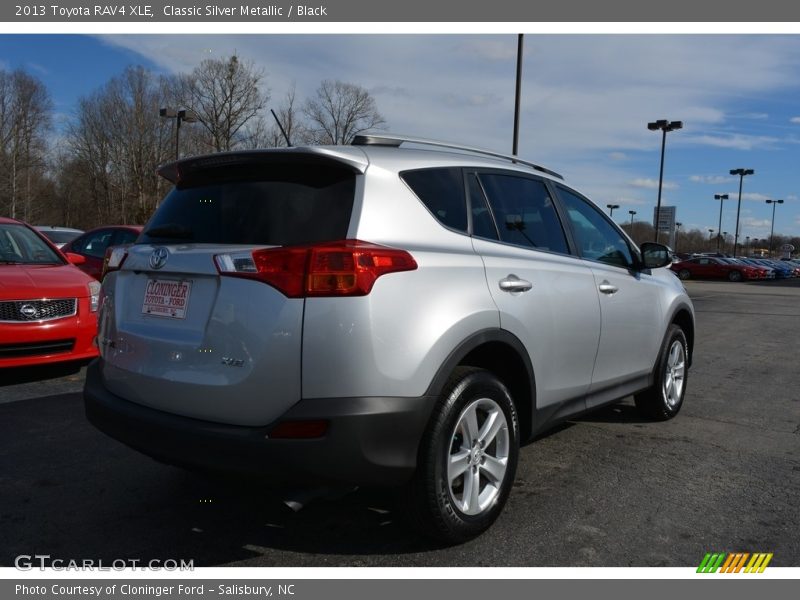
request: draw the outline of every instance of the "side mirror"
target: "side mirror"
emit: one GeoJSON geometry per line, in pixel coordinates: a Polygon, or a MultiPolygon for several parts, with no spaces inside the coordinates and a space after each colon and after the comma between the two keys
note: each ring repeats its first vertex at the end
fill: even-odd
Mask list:
{"type": "Polygon", "coordinates": [[[645,242],[640,247],[642,258],[642,264],[645,269],[653,269],[663,267],[671,264],[671,250],[666,246],[661,244],[650,242],[645,242]]]}
{"type": "Polygon", "coordinates": [[[71,252],[67,252],[66,255],[67,260],[72,264],[77,266],[82,265],[86,263],[86,259],[84,256],[71,252]]]}

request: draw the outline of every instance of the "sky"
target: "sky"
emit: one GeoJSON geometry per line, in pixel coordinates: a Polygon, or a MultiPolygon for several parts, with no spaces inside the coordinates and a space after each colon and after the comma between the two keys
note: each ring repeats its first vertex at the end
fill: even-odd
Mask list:
{"type": "MultiPolygon", "coordinates": [[[[520,155],[563,174],[568,182],[602,206],[619,204],[613,218],[623,223],[636,210],[635,220],[651,221],[657,194],[662,133],[649,131],[646,123],[660,119],[684,121],[684,128],[667,134],[662,205],[675,206],[683,229],[717,230],[720,205],[714,194],[730,194],[723,204],[722,230],[734,234],[739,178],[728,175],[731,168],[750,168],[756,173],[744,179],[740,221],[740,239],[768,237],[773,210],[765,199],[785,199],[776,209],[775,233],[800,236],[800,35],[736,35],[528,34],[524,42],[520,155]]],[[[517,35],[407,35],[274,34],[260,35],[131,34],[102,36],[70,35],[0,35],[0,69],[24,68],[46,83],[54,100],[57,120],[62,123],[74,113],[76,102],[130,65],[141,65],[161,73],[189,71],[204,58],[222,58],[235,53],[262,69],[271,95],[269,106],[276,108],[293,85],[299,99],[310,96],[323,79],[337,79],[361,85],[371,92],[391,132],[450,141],[510,153],[512,141],[517,35]]]]}

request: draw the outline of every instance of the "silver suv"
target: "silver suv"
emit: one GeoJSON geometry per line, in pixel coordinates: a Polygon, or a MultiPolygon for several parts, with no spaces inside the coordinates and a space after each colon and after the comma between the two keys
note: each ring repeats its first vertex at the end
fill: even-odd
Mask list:
{"type": "Polygon", "coordinates": [[[674,417],[683,403],[694,338],[693,307],[681,283],[665,266],[671,263],[667,247],[646,242],[640,249],[596,206],[550,170],[514,157],[414,138],[361,136],[351,146],[294,148],[230,153],[180,160],[159,170],[174,186],[133,246],[114,251],[102,289],[98,341],[101,357],[90,366],[85,388],[87,418],[103,432],[161,461],[188,467],[267,473],[278,482],[338,482],[403,486],[409,512],[425,532],[450,543],[470,539],[488,528],[502,509],[513,483],[520,444],[561,420],[633,395],[640,410],[656,420],[674,417]]]}

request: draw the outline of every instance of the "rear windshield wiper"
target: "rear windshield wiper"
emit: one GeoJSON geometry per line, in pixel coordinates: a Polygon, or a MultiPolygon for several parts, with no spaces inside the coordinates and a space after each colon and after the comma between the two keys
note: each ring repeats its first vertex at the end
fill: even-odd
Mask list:
{"type": "Polygon", "coordinates": [[[162,225],[156,226],[145,231],[144,234],[151,237],[179,239],[193,239],[194,234],[191,228],[179,224],[169,223],[162,225]]]}

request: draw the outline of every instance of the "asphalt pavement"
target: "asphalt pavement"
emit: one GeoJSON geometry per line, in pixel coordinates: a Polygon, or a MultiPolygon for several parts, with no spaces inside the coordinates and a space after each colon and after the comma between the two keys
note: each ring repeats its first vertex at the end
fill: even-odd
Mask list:
{"type": "Polygon", "coordinates": [[[413,534],[399,516],[391,491],[328,489],[311,497],[294,492],[277,492],[258,480],[209,478],[156,463],[95,431],[85,420],[80,393],[83,374],[35,373],[15,381],[0,372],[0,566],[13,566],[16,555],[37,553],[65,559],[185,559],[203,566],[695,566],[706,552],[773,552],[772,566],[800,566],[800,377],[797,360],[800,325],[800,280],[760,283],[686,282],[697,311],[697,340],[685,404],[677,419],[655,424],[639,418],[630,400],[557,428],[522,449],[515,487],[504,512],[491,530],[473,542],[441,548],[413,534]],[[288,507],[286,499],[303,506],[297,511],[288,507]]]}

